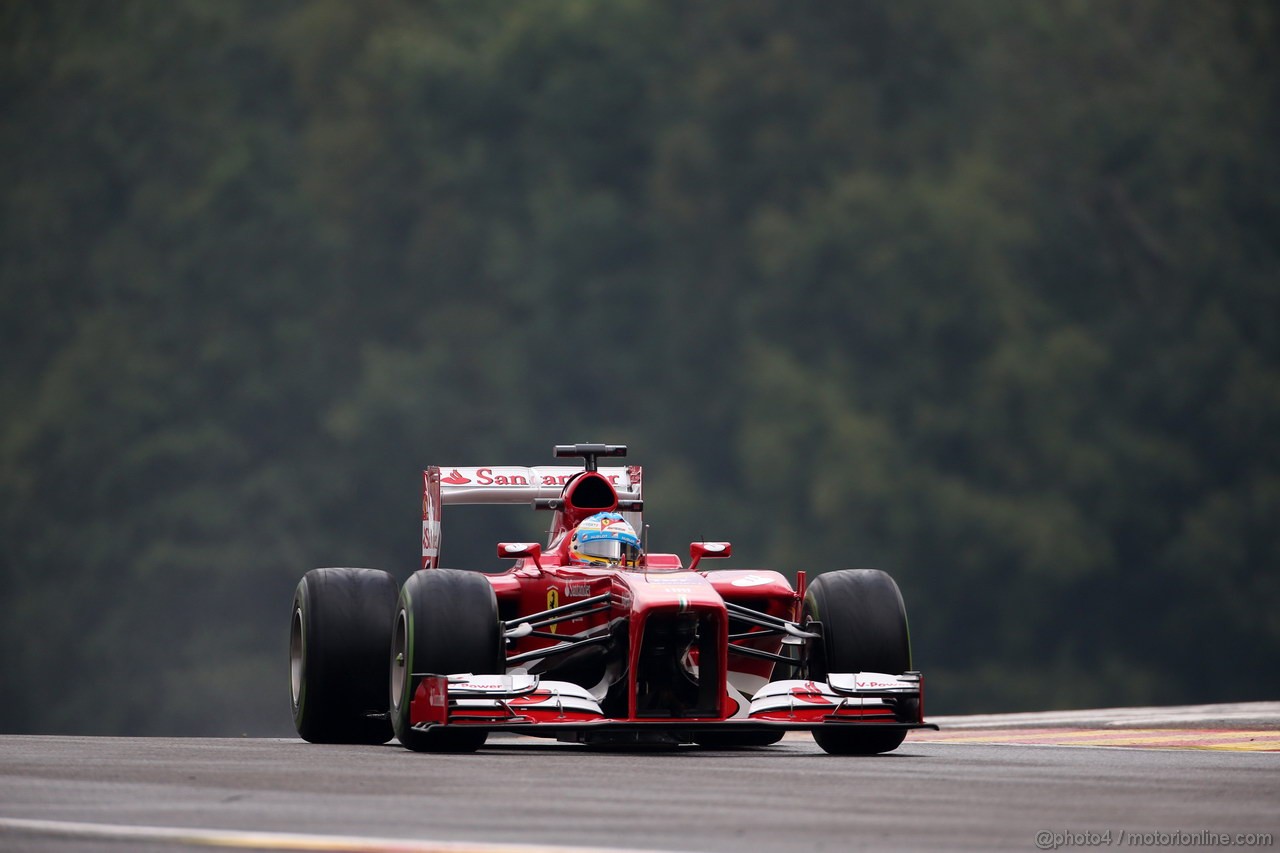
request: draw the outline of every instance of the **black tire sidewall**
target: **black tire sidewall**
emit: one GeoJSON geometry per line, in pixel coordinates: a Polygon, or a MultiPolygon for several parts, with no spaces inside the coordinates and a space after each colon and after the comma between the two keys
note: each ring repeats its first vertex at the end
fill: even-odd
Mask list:
{"type": "MultiPolygon", "coordinates": [[[[810,642],[807,648],[806,669],[810,679],[823,681],[833,672],[877,672],[896,675],[911,670],[912,664],[909,631],[904,603],[899,589],[889,574],[877,569],[847,569],[827,573],[815,578],[806,591],[803,622],[820,622],[822,638],[810,642]]],[[[825,727],[813,731],[814,741],[826,752],[837,755],[872,755],[891,751],[901,745],[907,733],[902,729],[877,729],[862,727],[825,727]]]]}
{"type": "Polygon", "coordinates": [[[810,679],[823,680],[830,672],[879,672],[898,675],[911,669],[910,637],[905,608],[900,591],[890,575],[878,569],[845,569],[820,575],[807,587],[804,604],[804,622],[817,620],[822,626],[822,638],[809,643],[806,665],[810,679]]]}
{"type": "Polygon", "coordinates": [[[296,587],[291,614],[291,666],[294,627],[300,626],[301,671],[300,688],[295,702],[292,686],[290,698],[295,727],[302,738],[315,743],[385,743],[393,736],[389,720],[372,716],[385,713],[389,662],[387,657],[398,585],[389,573],[374,569],[348,568],[323,568],[309,571],[296,587]]]}
{"type": "Polygon", "coordinates": [[[409,714],[415,688],[413,674],[505,674],[505,653],[496,597],[489,581],[479,573],[450,569],[429,569],[415,572],[401,588],[393,622],[390,677],[399,681],[393,688],[390,712],[395,735],[404,746],[417,751],[460,752],[476,750],[485,740],[484,730],[439,730],[419,731],[411,728],[409,714]]]}

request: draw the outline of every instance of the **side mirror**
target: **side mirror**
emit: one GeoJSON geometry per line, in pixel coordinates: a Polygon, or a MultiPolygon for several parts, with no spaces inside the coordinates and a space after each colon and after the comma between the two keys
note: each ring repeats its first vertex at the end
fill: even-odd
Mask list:
{"type": "Polygon", "coordinates": [[[691,561],[687,571],[694,571],[703,558],[723,558],[731,556],[732,552],[731,542],[693,542],[690,547],[690,553],[691,561]]]}
{"type": "Polygon", "coordinates": [[[541,546],[535,542],[529,543],[498,543],[497,556],[506,559],[529,558],[540,571],[541,569],[540,557],[542,553],[541,546]]]}

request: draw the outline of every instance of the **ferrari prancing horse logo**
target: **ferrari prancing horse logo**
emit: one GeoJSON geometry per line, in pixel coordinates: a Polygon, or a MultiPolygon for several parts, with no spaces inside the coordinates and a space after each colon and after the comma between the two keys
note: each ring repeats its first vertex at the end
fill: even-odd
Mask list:
{"type": "MultiPolygon", "coordinates": [[[[550,587],[547,591],[546,601],[548,610],[558,607],[560,603],[560,594],[558,588],[554,587],[550,587]]],[[[555,633],[558,626],[554,623],[547,627],[550,632],[555,633]]]]}

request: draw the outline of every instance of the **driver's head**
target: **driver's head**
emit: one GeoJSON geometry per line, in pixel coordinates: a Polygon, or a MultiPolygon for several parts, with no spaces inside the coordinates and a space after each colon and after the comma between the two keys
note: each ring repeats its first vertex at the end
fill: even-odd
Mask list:
{"type": "Polygon", "coordinates": [[[619,512],[600,512],[582,521],[575,530],[571,539],[569,556],[572,564],[598,567],[619,566],[625,568],[635,567],[640,563],[641,543],[634,529],[619,512]]]}

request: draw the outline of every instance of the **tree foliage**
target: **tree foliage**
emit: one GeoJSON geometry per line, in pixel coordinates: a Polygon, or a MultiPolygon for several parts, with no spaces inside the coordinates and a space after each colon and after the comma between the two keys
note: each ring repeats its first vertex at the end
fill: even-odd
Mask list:
{"type": "MultiPolygon", "coordinates": [[[[378,565],[405,576],[416,564],[417,471],[428,463],[543,462],[557,441],[625,441],[646,469],[653,547],[680,551],[694,537],[733,538],[739,564],[809,571],[877,564],[904,586],[934,712],[1274,697],[1280,642],[1280,160],[1280,12],[1261,0],[883,3],[470,0],[276,3],[49,0],[0,8],[0,641],[0,730],[126,733],[287,733],[282,651],[290,590],[312,565],[378,565]]],[[[460,511],[446,524],[446,560],[489,570],[498,525],[460,511]]],[[[530,512],[500,520],[517,537],[538,531],[530,512]]]]}

